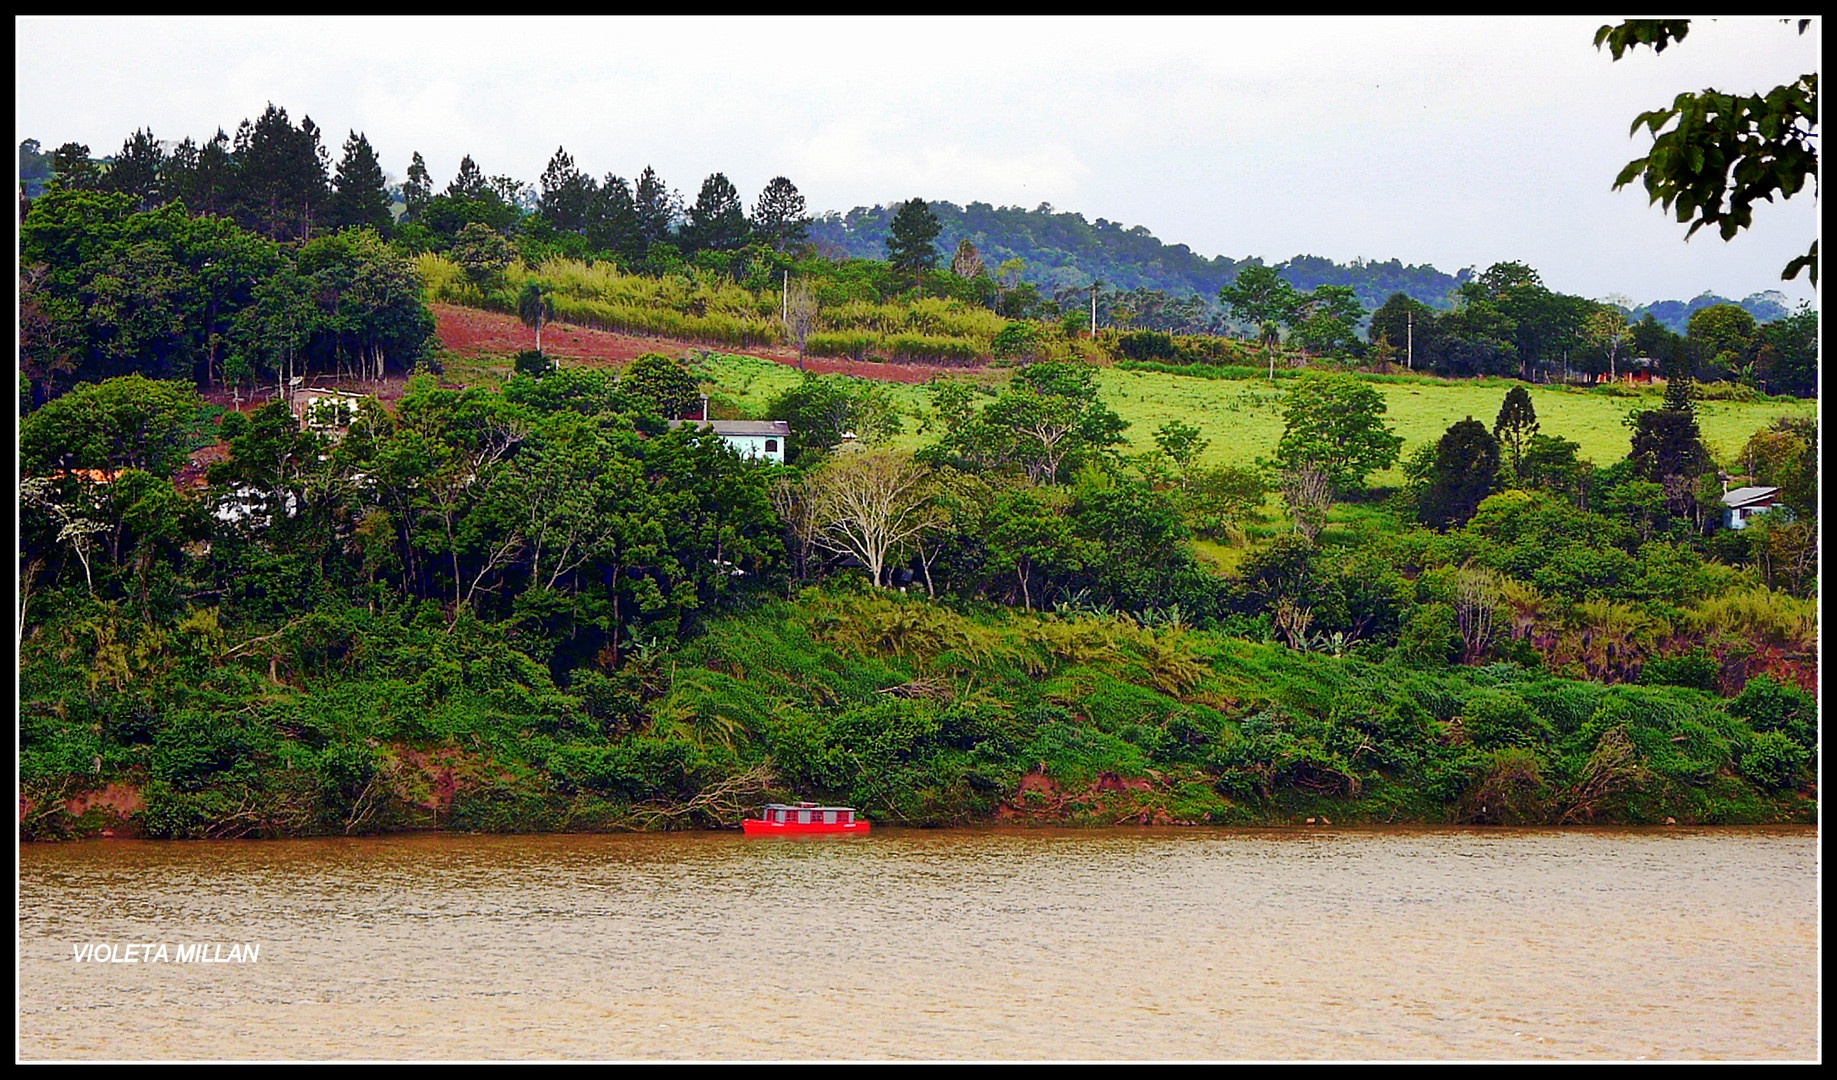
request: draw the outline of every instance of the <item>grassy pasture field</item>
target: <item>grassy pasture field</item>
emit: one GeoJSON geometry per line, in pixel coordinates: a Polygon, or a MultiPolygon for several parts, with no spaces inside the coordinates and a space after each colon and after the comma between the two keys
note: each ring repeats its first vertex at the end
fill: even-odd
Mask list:
{"type": "MultiPolygon", "coordinates": [[[[1210,442],[1201,463],[1248,466],[1272,454],[1284,428],[1279,404],[1287,382],[1272,386],[1260,380],[1208,380],[1155,372],[1102,368],[1097,375],[1101,398],[1131,425],[1126,433],[1135,452],[1153,449],[1153,431],[1174,418],[1195,425],[1210,442]]],[[[1661,389],[1624,397],[1585,388],[1533,385],[1529,389],[1544,434],[1578,441],[1583,456],[1602,466],[1625,456],[1629,448],[1628,414],[1660,406],[1661,389]]],[[[1511,382],[1504,380],[1445,380],[1373,381],[1388,405],[1386,420],[1404,439],[1403,455],[1440,438],[1450,424],[1470,416],[1491,426],[1511,382]]],[[[1816,416],[1817,402],[1782,398],[1755,402],[1699,401],[1696,407],[1704,439],[1720,460],[1731,461],[1754,432],[1782,416],[1816,416]]],[[[702,363],[700,374],[718,384],[719,394],[744,412],[755,414],[801,377],[795,369],[750,357],[715,354],[702,363]]],[[[920,434],[921,421],[931,410],[926,387],[882,383],[908,417],[906,432],[894,444],[914,448],[933,437],[920,434]]],[[[1401,470],[1393,469],[1372,478],[1374,484],[1400,484],[1401,470]]],[[[967,377],[996,383],[1006,378],[1006,372],[989,372],[967,377]]]]}

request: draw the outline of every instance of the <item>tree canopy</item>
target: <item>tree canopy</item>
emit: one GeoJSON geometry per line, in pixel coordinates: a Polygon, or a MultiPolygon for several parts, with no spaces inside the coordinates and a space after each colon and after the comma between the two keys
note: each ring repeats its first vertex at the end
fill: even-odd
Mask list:
{"type": "MultiPolygon", "coordinates": [[[[1818,74],[1812,71],[1762,94],[1738,95],[1710,89],[1679,94],[1670,105],[1639,114],[1630,125],[1630,135],[1644,126],[1654,139],[1649,153],[1628,163],[1615,180],[1616,190],[1638,180],[1643,182],[1651,201],[1675,212],[1678,222],[1690,224],[1686,236],[1712,225],[1726,242],[1751,225],[1754,203],[1789,198],[1817,179],[1818,74]]],[[[1598,28],[1595,47],[1607,47],[1617,62],[1632,48],[1645,44],[1658,52],[1688,36],[1689,20],[1643,19],[1598,28]]],[[[1819,275],[1816,239],[1805,255],[1793,259],[1782,272],[1782,279],[1792,279],[1806,269],[1815,287],[1819,275]]],[[[1803,35],[1811,20],[1800,19],[1797,31],[1803,35]]]]}

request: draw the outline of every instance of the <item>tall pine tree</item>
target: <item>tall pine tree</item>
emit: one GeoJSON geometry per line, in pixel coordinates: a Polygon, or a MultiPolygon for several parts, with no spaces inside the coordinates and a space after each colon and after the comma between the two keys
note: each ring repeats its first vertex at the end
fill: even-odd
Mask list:
{"type": "Polygon", "coordinates": [[[635,241],[640,252],[648,249],[651,244],[670,240],[672,226],[678,214],[679,198],[672,192],[651,167],[647,166],[638,180],[634,194],[636,234],[635,241]]]}
{"type": "Polygon", "coordinates": [[[767,184],[755,205],[752,218],[752,228],[761,240],[780,252],[790,251],[807,243],[810,220],[804,198],[788,178],[778,175],[767,184]]]}
{"type": "Polygon", "coordinates": [[[705,179],[695,203],[688,211],[688,221],[684,233],[684,247],[689,250],[731,251],[744,247],[748,239],[749,229],[742,202],[734,186],[723,173],[716,172],[705,179]]]}
{"type": "Polygon", "coordinates": [[[609,173],[599,186],[590,207],[586,235],[589,242],[597,251],[614,252],[627,259],[635,259],[642,256],[643,246],[639,238],[638,214],[630,186],[622,177],[609,173]]]}
{"type": "Polygon", "coordinates": [[[462,159],[457,173],[444,192],[445,196],[452,199],[467,200],[479,200],[488,189],[488,183],[482,172],[470,156],[466,155],[462,159]]]}
{"type": "Polygon", "coordinates": [[[939,221],[929,208],[924,199],[915,197],[902,205],[892,220],[886,243],[889,261],[895,269],[912,273],[917,277],[925,271],[935,269],[939,258],[934,242],[942,230],[939,221]]]}
{"type": "Polygon", "coordinates": [[[102,190],[130,195],[135,198],[139,210],[149,210],[163,202],[162,173],[166,160],[165,154],[149,131],[142,129],[136,131],[126,140],[107,171],[100,178],[99,185],[102,190]]]}
{"type": "Polygon", "coordinates": [[[1434,463],[1419,505],[1419,521],[1442,532],[1465,524],[1495,487],[1501,460],[1499,443],[1487,430],[1484,424],[1469,417],[1450,427],[1437,445],[1434,463]]]}
{"type": "Polygon", "coordinates": [[[331,227],[337,229],[368,226],[387,237],[394,222],[382,169],[372,148],[363,134],[351,131],[343,148],[343,156],[338,166],[328,217],[331,227]]]}
{"type": "Polygon", "coordinates": [[[1503,401],[1493,429],[1493,435],[1509,455],[1513,477],[1519,476],[1524,451],[1530,439],[1539,432],[1539,425],[1534,407],[1528,392],[1523,386],[1517,386],[1509,390],[1503,401]]]}
{"type": "Polygon", "coordinates": [[[403,187],[403,192],[407,218],[416,221],[432,197],[431,177],[423,157],[419,151],[414,151],[403,187]]]}
{"type": "Polygon", "coordinates": [[[244,120],[237,130],[232,157],[236,177],[234,207],[237,223],[276,240],[307,239],[329,196],[326,156],[317,129],[307,117],[297,129],[284,111],[271,103],[255,122],[244,120]]]}
{"type": "Polygon", "coordinates": [[[597,191],[594,179],[577,168],[573,158],[559,146],[541,177],[536,214],[557,231],[581,234],[587,230],[597,191]]]}

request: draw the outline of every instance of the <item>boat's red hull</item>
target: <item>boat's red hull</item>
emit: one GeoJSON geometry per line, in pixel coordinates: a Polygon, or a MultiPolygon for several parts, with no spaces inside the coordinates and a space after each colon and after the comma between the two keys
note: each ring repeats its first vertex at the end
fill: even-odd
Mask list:
{"type": "Polygon", "coordinates": [[[831,823],[813,822],[807,823],[766,821],[757,819],[744,819],[742,824],[745,836],[825,834],[862,835],[870,831],[871,823],[863,819],[845,823],[831,823]]]}

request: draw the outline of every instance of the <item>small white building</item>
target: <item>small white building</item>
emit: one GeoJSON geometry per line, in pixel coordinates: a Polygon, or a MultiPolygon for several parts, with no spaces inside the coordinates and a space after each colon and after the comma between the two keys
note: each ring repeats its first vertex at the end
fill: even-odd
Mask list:
{"type": "Polygon", "coordinates": [[[787,442],[791,431],[786,421],[702,420],[674,420],[669,422],[671,428],[690,425],[710,431],[719,436],[743,458],[784,465],[787,442]]]}
{"type": "Polygon", "coordinates": [[[356,414],[363,396],[340,390],[310,388],[297,391],[293,397],[292,407],[302,429],[319,432],[336,441],[343,437],[356,414]]]}
{"type": "Polygon", "coordinates": [[[1747,486],[1728,491],[1721,497],[1727,509],[1726,526],[1735,530],[1745,529],[1750,519],[1759,514],[1767,512],[1776,505],[1780,488],[1771,486],[1747,486]]]}

